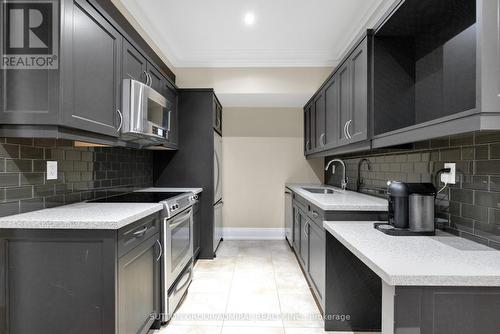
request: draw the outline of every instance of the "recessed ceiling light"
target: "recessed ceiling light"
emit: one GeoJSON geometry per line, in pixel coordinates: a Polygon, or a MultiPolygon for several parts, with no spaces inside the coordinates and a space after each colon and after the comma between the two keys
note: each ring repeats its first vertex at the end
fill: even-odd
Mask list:
{"type": "Polygon", "coordinates": [[[245,25],[250,26],[254,24],[255,22],[255,16],[253,12],[247,12],[244,17],[244,21],[245,25]]]}

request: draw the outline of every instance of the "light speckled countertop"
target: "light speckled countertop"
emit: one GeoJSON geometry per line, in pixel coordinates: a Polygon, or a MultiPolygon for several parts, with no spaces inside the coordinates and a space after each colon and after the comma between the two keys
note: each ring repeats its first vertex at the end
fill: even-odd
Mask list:
{"type": "Polygon", "coordinates": [[[500,251],[488,247],[438,230],[437,236],[389,236],[373,228],[374,222],[324,222],[325,229],[330,233],[388,284],[404,286],[500,286],[500,251]]]}
{"type": "Polygon", "coordinates": [[[204,190],[201,188],[185,188],[165,187],[149,187],[151,188],[146,188],[137,190],[137,191],[142,192],[193,192],[194,194],[198,194],[202,192],[204,190]]]}
{"type": "Polygon", "coordinates": [[[312,184],[291,184],[287,183],[285,186],[292,191],[325,211],[388,211],[388,203],[386,199],[381,198],[347,190],[343,191],[339,188],[326,185],[312,184]],[[335,194],[322,194],[312,193],[303,189],[304,188],[320,188],[329,188],[334,190],[335,194]]]}
{"type": "Polygon", "coordinates": [[[0,218],[0,228],[46,229],[118,229],[163,209],[163,205],[156,203],[87,203],[83,202],[54,208],[46,209],[10,216],[0,218]]]}

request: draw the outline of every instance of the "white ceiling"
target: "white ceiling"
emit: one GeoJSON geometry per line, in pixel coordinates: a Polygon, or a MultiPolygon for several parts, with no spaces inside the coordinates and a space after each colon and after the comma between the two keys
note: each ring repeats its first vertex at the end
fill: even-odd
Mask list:
{"type": "Polygon", "coordinates": [[[119,0],[169,59],[175,67],[261,67],[304,66],[334,66],[341,55],[359,32],[377,17],[391,0],[119,0]],[[246,26],[243,22],[244,15],[249,12],[254,12],[256,20],[254,26],[246,26]]]}

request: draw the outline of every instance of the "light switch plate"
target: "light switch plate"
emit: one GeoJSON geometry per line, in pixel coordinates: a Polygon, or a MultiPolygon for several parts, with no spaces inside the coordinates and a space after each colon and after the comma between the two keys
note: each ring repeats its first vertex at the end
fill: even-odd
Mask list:
{"type": "Polygon", "coordinates": [[[441,182],[449,184],[455,184],[456,182],[456,163],[445,163],[444,166],[444,168],[450,168],[450,172],[448,173],[441,173],[441,182]]]}
{"type": "Polygon", "coordinates": [[[46,175],[47,180],[56,180],[58,171],[57,170],[57,161],[47,161],[47,177],[46,175]]]}

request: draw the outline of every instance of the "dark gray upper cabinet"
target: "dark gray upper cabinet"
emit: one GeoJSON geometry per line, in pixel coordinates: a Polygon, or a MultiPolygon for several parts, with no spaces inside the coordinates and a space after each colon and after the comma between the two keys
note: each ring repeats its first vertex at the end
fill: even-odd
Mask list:
{"type": "Polygon", "coordinates": [[[150,63],[148,61],[147,66],[147,72],[149,76],[150,80],[149,85],[156,91],[163,95],[167,94],[166,93],[167,86],[166,85],[166,80],[163,74],[150,63]]]}
{"type": "Polygon", "coordinates": [[[131,79],[145,83],[147,78],[147,65],[148,63],[145,57],[134,47],[126,40],[124,38],[123,42],[122,69],[122,79],[131,79]]]}
{"type": "Polygon", "coordinates": [[[498,36],[499,24],[497,16],[500,6],[499,1],[471,0],[460,0],[442,3],[438,6],[431,0],[407,0],[392,8],[377,26],[374,36],[373,61],[373,92],[374,102],[373,147],[380,147],[408,143],[438,137],[480,130],[500,130],[500,83],[499,42],[498,36]]]}
{"type": "Polygon", "coordinates": [[[304,114],[304,151],[306,155],[314,151],[314,135],[315,131],[314,126],[314,105],[311,101],[311,103],[305,107],[304,114]]]}
{"type": "Polygon", "coordinates": [[[340,124],[341,124],[339,119],[340,115],[339,81],[338,76],[333,76],[328,82],[325,87],[325,132],[326,130],[325,147],[327,149],[334,148],[340,142],[342,133],[340,124]]]}
{"type": "Polygon", "coordinates": [[[345,62],[339,69],[336,75],[339,81],[339,116],[341,131],[339,131],[338,146],[345,145],[349,143],[349,139],[347,135],[347,128],[352,120],[351,103],[352,84],[351,69],[348,62],[345,62]]]}
{"type": "Polygon", "coordinates": [[[314,103],[315,117],[314,121],[315,129],[314,133],[315,133],[314,147],[316,150],[324,148],[326,144],[326,115],[325,94],[324,90],[319,92],[313,103],[314,103]]]}
{"type": "MultiPolygon", "coordinates": [[[[124,29],[106,12],[111,9],[104,1],[100,2],[108,9],[103,9],[100,3],[93,0],[63,0],[61,4],[58,20],[60,29],[58,67],[50,70],[0,69],[0,90],[4,98],[0,100],[0,135],[5,136],[30,137],[55,137],[73,140],[82,140],[111,145],[134,145],[123,142],[119,137],[118,127],[120,122],[122,79],[131,78],[145,83],[149,82],[157,90],[164,95],[169,94],[168,89],[175,91],[174,96],[177,89],[158,68],[162,68],[137,47],[124,29]]],[[[177,143],[176,108],[177,104],[174,100],[172,110],[173,142],[177,143]]],[[[3,5],[0,10],[3,17],[3,5]]]]}
{"type": "Polygon", "coordinates": [[[368,139],[368,119],[369,115],[368,104],[368,100],[369,96],[368,91],[369,84],[368,51],[368,39],[365,39],[354,51],[348,59],[348,64],[350,71],[351,83],[350,106],[350,120],[346,127],[346,132],[349,137],[348,141],[351,143],[368,139]]]}
{"type": "Polygon", "coordinates": [[[112,136],[118,136],[118,110],[120,105],[122,37],[115,28],[108,23],[86,0],[73,0],[73,6],[68,6],[63,42],[63,50],[65,54],[63,64],[63,114],[64,124],[70,127],[112,136]]]}
{"type": "MultiPolygon", "coordinates": [[[[311,155],[318,156],[336,153],[340,147],[344,151],[349,150],[342,147],[366,141],[370,135],[369,121],[371,114],[369,108],[370,97],[369,92],[370,79],[369,70],[369,47],[371,39],[369,31],[354,47],[304,108],[306,128],[305,139],[310,141],[311,148],[307,150],[307,144],[304,151],[306,156],[311,155]]],[[[356,146],[357,149],[365,146],[356,146]]]]}

